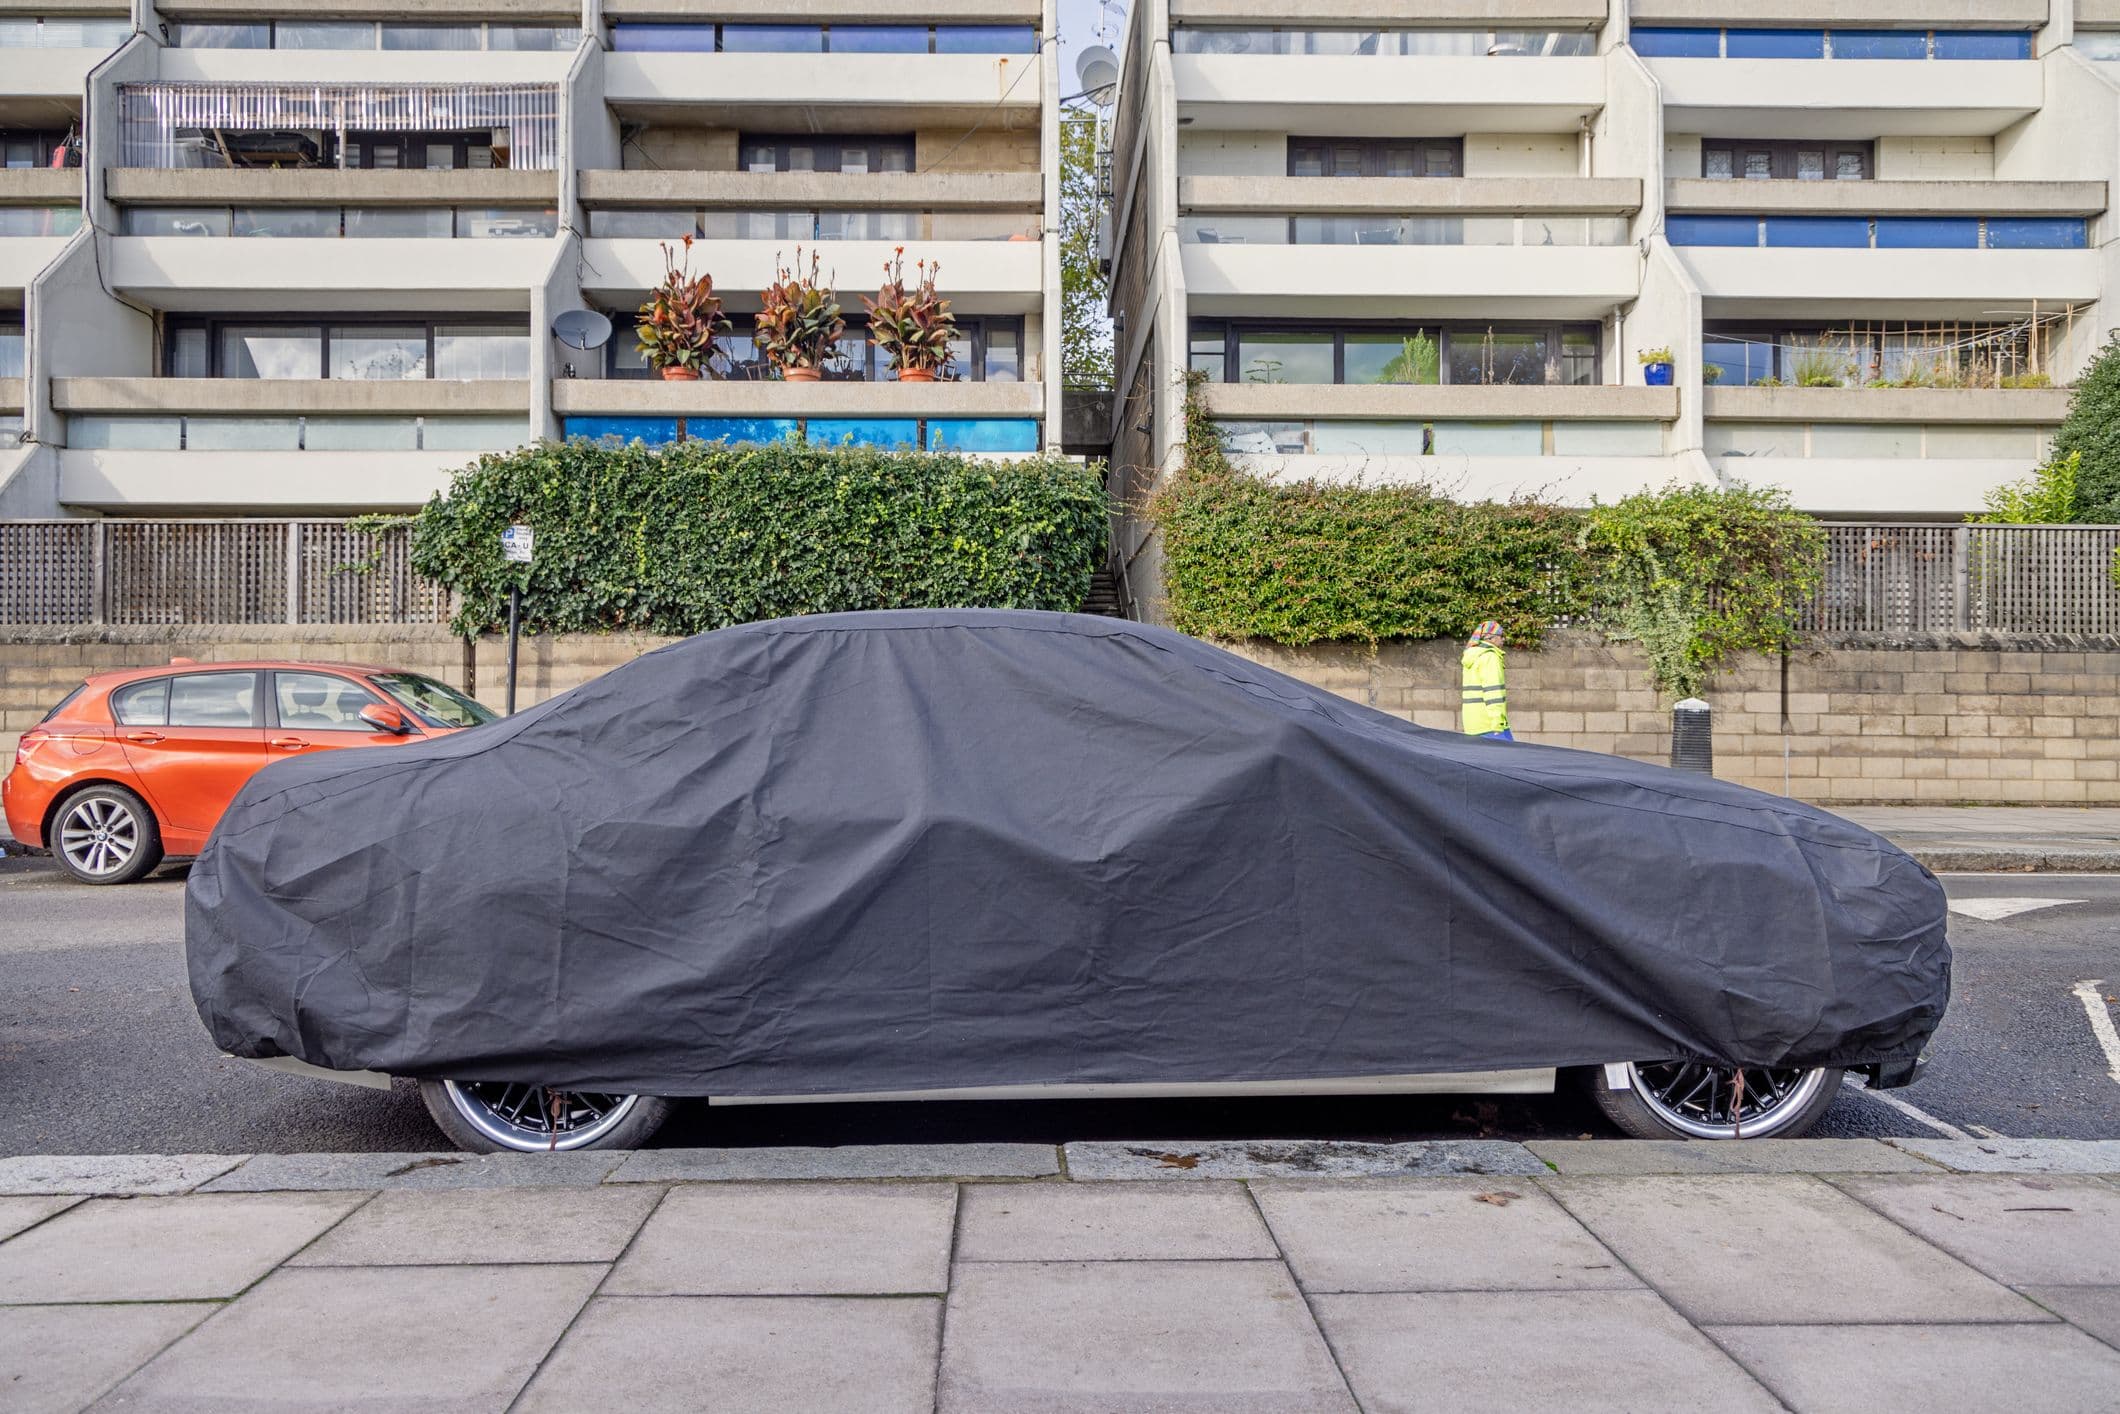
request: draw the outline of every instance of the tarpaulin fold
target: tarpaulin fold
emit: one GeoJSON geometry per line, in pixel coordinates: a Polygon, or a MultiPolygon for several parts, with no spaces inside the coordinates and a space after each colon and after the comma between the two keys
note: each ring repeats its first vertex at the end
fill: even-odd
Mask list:
{"type": "Polygon", "coordinates": [[[1945,898],[1928,871],[1881,838],[1823,811],[1716,780],[1608,756],[1427,731],[1169,631],[1103,618],[993,611],[842,614],[746,625],[675,643],[513,718],[424,743],[291,759],[263,771],[240,793],[190,874],[186,929],[191,988],[214,1042],[241,1057],[290,1056],[325,1067],[679,1096],[793,1095],[1005,1085],[1301,1080],[1685,1058],[1766,1066],[1905,1064],[1939,1023],[1949,993],[1945,898]]]}

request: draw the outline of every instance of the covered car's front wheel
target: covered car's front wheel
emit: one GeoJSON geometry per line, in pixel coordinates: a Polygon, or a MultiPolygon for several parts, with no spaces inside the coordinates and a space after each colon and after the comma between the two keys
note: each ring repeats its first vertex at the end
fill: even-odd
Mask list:
{"type": "Polygon", "coordinates": [[[532,1084],[421,1080],[421,1096],[432,1118],[454,1145],[471,1152],[539,1152],[637,1148],[653,1135],[669,1115],[671,1101],[657,1097],[555,1089],[532,1084]]]}
{"type": "Polygon", "coordinates": [[[1598,1069],[1589,1073],[1592,1091],[1602,1112],[1628,1136],[1647,1139],[1723,1139],[1792,1138],[1806,1134],[1828,1109],[1840,1090],[1843,1074],[1839,1068],[1733,1068],[1694,1062],[1657,1062],[1598,1069]],[[1616,1088],[1611,1070],[1623,1071],[1625,1085],[1616,1088]]]}

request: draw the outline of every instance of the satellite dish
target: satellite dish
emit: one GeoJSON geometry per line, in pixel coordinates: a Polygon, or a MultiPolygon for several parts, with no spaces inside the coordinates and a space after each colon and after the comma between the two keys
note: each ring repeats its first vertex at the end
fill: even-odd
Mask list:
{"type": "Polygon", "coordinates": [[[1077,56],[1076,67],[1079,81],[1085,96],[1099,107],[1110,107],[1116,100],[1120,71],[1119,59],[1109,46],[1097,45],[1085,49],[1077,56]]]}
{"type": "Polygon", "coordinates": [[[555,318],[552,325],[552,335],[567,346],[585,351],[601,348],[609,339],[613,331],[611,320],[600,312],[586,309],[567,310],[555,318]]]}

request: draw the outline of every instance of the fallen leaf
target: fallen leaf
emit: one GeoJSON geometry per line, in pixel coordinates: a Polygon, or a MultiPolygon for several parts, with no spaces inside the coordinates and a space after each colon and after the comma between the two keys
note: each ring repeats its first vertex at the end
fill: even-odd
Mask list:
{"type": "Polygon", "coordinates": [[[1474,1195],[1476,1201],[1499,1207],[1505,1207],[1513,1200],[1521,1198],[1521,1194],[1513,1191],[1501,1190],[1500,1191],[1486,1192],[1474,1195]]]}
{"type": "Polygon", "coordinates": [[[1196,1168],[1201,1158],[1196,1154],[1162,1153],[1154,1156],[1161,1165],[1170,1168],[1190,1170],[1196,1168]]]}

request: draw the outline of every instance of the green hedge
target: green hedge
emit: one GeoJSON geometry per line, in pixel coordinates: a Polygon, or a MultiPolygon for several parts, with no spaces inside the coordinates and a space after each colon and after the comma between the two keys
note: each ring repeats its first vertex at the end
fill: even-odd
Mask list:
{"type": "Polygon", "coordinates": [[[1108,508],[1098,472],[1056,456],[1001,463],[958,456],[815,448],[791,442],[757,449],[688,441],[659,449],[575,440],[485,456],[418,513],[413,530],[413,566],[462,594],[457,630],[471,634],[504,623],[509,588],[523,584],[525,627],[546,632],[628,630],[683,635],[760,619],[851,610],[928,607],[1078,608],[1104,552],[1108,508]],[[526,570],[502,561],[498,537],[513,522],[536,531],[536,559],[526,570]]]}

